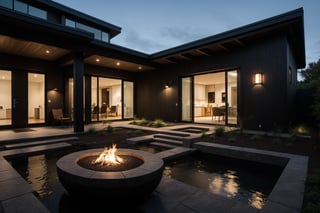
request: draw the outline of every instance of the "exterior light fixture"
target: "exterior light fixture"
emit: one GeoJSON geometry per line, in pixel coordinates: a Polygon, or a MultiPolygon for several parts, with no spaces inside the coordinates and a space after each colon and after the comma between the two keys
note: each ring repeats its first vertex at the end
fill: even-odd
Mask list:
{"type": "Polygon", "coordinates": [[[262,85],[263,83],[263,73],[259,72],[261,73],[258,73],[254,74],[254,85],[262,85]]]}
{"type": "Polygon", "coordinates": [[[97,57],[95,61],[97,62],[100,62],[100,59],[98,58],[97,57]]]}
{"type": "Polygon", "coordinates": [[[140,70],[143,68],[140,66],[137,68],[140,70]]]}
{"type": "Polygon", "coordinates": [[[50,54],[50,50],[46,50],[45,52],[46,54],[50,54]]]}
{"type": "Polygon", "coordinates": [[[167,89],[171,87],[172,86],[171,82],[166,82],[165,87],[165,89],[167,89]]]}
{"type": "Polygon", "coordinates": [[[120,62],[117,62],[116,65],[119,66],[120,66],[120,62]]]}

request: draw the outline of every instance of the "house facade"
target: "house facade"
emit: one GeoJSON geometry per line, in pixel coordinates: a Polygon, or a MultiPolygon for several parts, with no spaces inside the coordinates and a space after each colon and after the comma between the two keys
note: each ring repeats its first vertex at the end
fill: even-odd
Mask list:
{"type": "Polygon", "coordinates": [[[305,53],[303,9],[301,8],[225,32],[153,54],[146,54],[113,44],[111,39],[121,33],[121,28],[52,1],[42,0],[5,0],[0,2],[0,128],[5,129],[22,128],[32,126],[51,125],[55,123],[51,109],[62,108],[64,114],[72,118],[75,132],[83,132],[84,124],[108,120],[125,120],[135,118],[158,119],[219,125],[231,125],[240,126],[245,129],[262,130],[272,130],[287,128],[294,123],[295,105],[294,105],[297,80],[297,69],[305,68],[305,53]]]}

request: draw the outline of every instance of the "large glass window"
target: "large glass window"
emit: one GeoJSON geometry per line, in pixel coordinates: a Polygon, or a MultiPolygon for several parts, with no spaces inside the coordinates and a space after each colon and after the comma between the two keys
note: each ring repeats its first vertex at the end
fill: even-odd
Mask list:
{"type": "Polygon", "coordinates": [[[29,6],[29,15],[31,15],[39,18],[46,19],[47,19],[47,12],[38,8],[31,6],[29,6]]]}
{"type": "Polygon", "coordinates": [[[91,101],[92,109],[92,121],[98,120],[102,121],[103,120],[113,120],[122,118],[122,96],[121,80],[108,78],[98,77],[92,77],[92,86],[91,90],[92,102],[91,101]]]}
{"type": "Polygon", "coordinates": [[[13,7],[13,1],[11,0],[1,0],[0,2],[0,6],[1,6],[12,9],[13,7]]]}
{"type": "Polygon", "coordinates": [[[5,0],[5,1],[0,3],[0,5],[2,5],[4,6],[12,9],[12,6],[15,11],[17,11],[37,17],[43,19],[47,19],[47,11],[41,9],[36,7],[34,7],[18,0],[14,0],[12,5],[12,0],[11,1],[5,0]]]}
{"type": "Polygon", "coordinates": [[[28,73],[28,122],[29,124],[38,123],[44,123],[45,121],[45,76],[44,74],[32,73],[28,73]]]}
{"type": "Polygon", "coordinates": [[[105,42],[109,42],[110,40],[109,33],[103,31],[99,29],[92,27],[91,26],[80,23],[68,18],[66,18],[65,21],[65,25],[69,27],[80,29],[94,34],[94,38],[98,40],[104,41],[105,42]]]}
{"type": "Polygon", "coordinates": [[[200,123],[208,123],[225,125],[226,124],[237,124],[237,70],[231,70],[233,71],[211,73],[199,75],[194,76],[194,121],[200,123]]]}
{"type": "Polygon", "coordinates": [[[0,71],[0,126],[7,125],[11,125],[12,123],[12,109],[11,111],[12,103],[12,80],[11,71],[1,70],[0,71]]]}
{"type": "Polygon", "coordinates": [[[17,11],[24,13],[26,13],[27,15],[28,11],[28,5],[26,3],[16,0],[14,0],[14,10],[17,11]]]}

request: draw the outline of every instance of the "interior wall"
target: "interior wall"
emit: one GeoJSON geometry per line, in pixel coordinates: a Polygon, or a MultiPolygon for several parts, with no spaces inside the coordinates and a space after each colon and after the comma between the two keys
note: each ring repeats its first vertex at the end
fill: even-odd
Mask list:
{"type": "Polygon", "coordinates": [[[11,108],[11,81],[7,80],[4,80],[0,79],[0,101],[1,99],[0,105],[4,110],[7,109],[11,108]]]}

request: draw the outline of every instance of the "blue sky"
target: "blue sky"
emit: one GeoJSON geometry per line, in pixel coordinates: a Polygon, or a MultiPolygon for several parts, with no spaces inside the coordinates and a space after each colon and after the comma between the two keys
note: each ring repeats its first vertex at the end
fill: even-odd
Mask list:
{"type": "Polygon", "coordinates": [[[133,0],[54,0],[57,2],[65,5],[118,26],[122,28],[121,33],[110,41],[112,43],[146,53],[153,53],[199,39],[216,34],[290,11],[298,8],[303,7],[304,11],[306,57],[307,66],[310,62],[316,62],[320,57],[320,28],[319,24],[320,16],[320,0],[270,0],[266,1],[260,0],[222,0],[133,0]]]}

